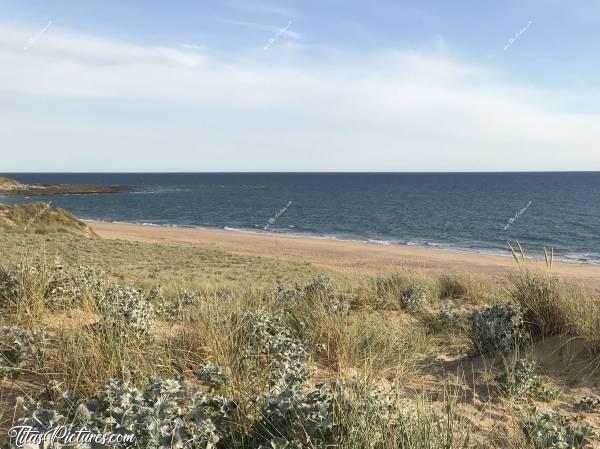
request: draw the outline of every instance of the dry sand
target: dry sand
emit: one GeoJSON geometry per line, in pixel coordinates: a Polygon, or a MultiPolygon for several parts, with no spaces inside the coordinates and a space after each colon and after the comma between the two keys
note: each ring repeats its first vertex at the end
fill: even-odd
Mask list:
{"type": "MultiPolygon", "coordinates": [[[[517,263],[507,250],[507,257],[420,248],[298,237],[266,235],[222,230],[196,229],[89,222],[93,230],[102,238],[189,245],[247,255],[278,257],[290,260],[307,262],[333,269],[347,272],[372,273],[402,268],[417,268],[435,272],[465,272],[501,275],[514,268],[517,263]]],[[[553,273],[586,280],[600,287],[600,267],[582,264],[554,262],[553,273]]],[[[544,261],[528,261],[531,266],[545,267],[544,261]]]]}

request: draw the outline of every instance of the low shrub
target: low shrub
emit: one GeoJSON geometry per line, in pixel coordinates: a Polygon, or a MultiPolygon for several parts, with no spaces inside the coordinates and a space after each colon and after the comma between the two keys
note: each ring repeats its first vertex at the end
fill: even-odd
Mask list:
{"type": "Polygon", "coordinates": [[[571,420],[553,411],[542,411],[534,410],[533,415],[523,423],[523,430],[530,444],[536,449],[578,449],[582,448],[596,440],[597,437],[592,428],[589,424],[584,424],[580,426],[574,426],[571,420]]]}
{"type": "Polygon", "coordinates": [[[287,305],[294,305],[300,303],[304,297],[304,291],[297,285],[290,289],[286,289],[282,284],[278,283],[276,287],[275,294],[277,300],[287,305]]]}
{"type": "MultiPolygon", "coordinates": [[[[103,445],[102,447],[166,448],[175,447],[184,449],[201,448],[213,448],[225,437],[232,434],[231,424],[236,404],[220,396],[211,396],[192,386],[180,379],[152,379],[142,391],[127,383],[112,381],[105,385],[99,394],[86,400],[81,399],[68,392],[64,393],[54,386],[58,400],[47,402],[30,401],[23,404],[24,417],[18,420],[17,425],[29,426],[42,432],[61,426],[84,427],[93,433],[134,434],[135,440],[132,444],[114,445],[103,445]]],[[[72,446],[60,443],[53,447],[66,449],[72,446]]]]}
{"type": "Polygon", "coordinates": [[[42,360],[48,341],[48,337],[45,331],[38,329],[34,329],[30,331],[26,331],[14,326],[10,327],[5,326],[0,329],[0,379],[5,378],[16,378],[24,371],[29,371],[42,360]]]}
{"type": "Polygon", "coordinates": [[[86,295],[92,298],[100,294],[105,286],[104,279],[105,273],[102,269],[81,265],[71,270],[67,269],[60,260],[56,260],[52,269],[52,278],[49,284],[45,297],[45,302],[48,307],[55,309],[65,309],[83,300],[86,295]]]}
{"type": "Polygon", "coordinates": [[[0,307],[10,307],[18,313],[24,311],[33,318],[40,315],[45,308],[54,309],[66,309],[80,302],[87,295],[93,297],[101,292],[104,286],[104,272],[96,268],[81,265],[73,269],[67,269],[58,259],[51,263],[42,258],[35,258],[25,259],[17,264],[0,266],[0,307]]]}
{"type": "Polygon", "coordinates": [[[319,297],[326,296],[332,294],[335,288],[336,284],[334,279],[328,277],[322,276],[315,276],[308,284],[304,286],[303,291],[305,296],[312,297],[319,297]]]}
{"type": "Polygon", "coordinates": [[[600,412],[600,398],[596,397],[585,397],[579,401],[575,406],[580,410],[590,412],[596,412],[596,413],[600,412]]]}
{"type": "Polygon", "coordinates": [[[205,363],[198,367],[196,371],[196,376],[198,380],[207,384],[212,387],[220,387],[228,383],[229,377],[221,368],[209,363],[205,363]]]}
{"type": "Polygon", "coordinates": [[[523,401],[529,399],[544,401],[549,401],[557,399],[559,391],[548,387],[544,384],[544,378],[539,374],[540,370],[539,366],[533,361],[525,359],[518,359],[515,363],[508,366],[506,370],[500,374],[496,376],[496,381],[505,395],[518,401],[523,401]]]}
{"type": "Polygon", "coordinates": [[[400,298],[400,304],[401,308],[408,310],[415,310],[421,307],[429,301],[430,297],[429,291],[426,287],[419,285],[415,284],[411,285],[404,290],[400,298]]]}
{"type": "Polygon", "coordinates": [[[148,300],[141,289],[135,287],[130,285],[123,286],[117,285],[111,285],[104,290],[97,298],[97,307],[102,316],[100,323],[100,327],[105,326],[121,328],[124,332],[131,331],[135,334],[142,336],[148,336],[152,334],[155,322],[155,312],[154,307],[148,300]]]}
{"type": "Polygon", "coordinates": [[[466,321],[464,317],[448,307],[447,305],[443,305],[437,312],[424,312],[419,314],[418,317],[423,324],[428,333],[433,334],[451,334],[455,336],[462,336],[466,333],[465,328],[466,321]]]}
{"type": "Polygon", "coordinates": [[[520,346],[527,341],[529,337],[521,310],[516,304],[510,303],[501,303],[480,311],[475,311],[470,317],[472,327],[471,334],[471,339],[476,350],[480,353],[509,353],[520,346]]]}
{"type": "Polygon", "coordinates": [[[301,287],[297,284],[293,287],[287,290],[282,284],[278,283],[275,292],[276,298],[280,301],[289,305],[297,304],[304,300],[314,300],[323,301],[333,294],[335,287],[335,282],[332,278],[320,276],[316,276],[307,284],[301,287]]]}

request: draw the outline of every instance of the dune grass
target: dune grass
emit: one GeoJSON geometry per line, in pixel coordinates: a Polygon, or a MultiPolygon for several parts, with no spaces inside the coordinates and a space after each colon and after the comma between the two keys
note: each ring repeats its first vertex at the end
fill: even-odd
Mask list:
{"type": "MultiPolygon", "coordinates": [[[[17,326],[25,332],[42,328],[48,335],[33,358],[22,348],[23,376],[29,381],[25,394],[41,404],[50,381],[87,399],[99,394],[113,378],[141,391],[150,378],[177,379],[199,388],[210,398],[231,398],[236,405],[225,428],[217,428],[217,448],[302,447],[459,449],[470,447],[533,447],[522,431],[525,419],[514,399],[505,397],[493,376],[512,367],[522,354],[472,356],[470,313],[510,300],[522,308],[532,347],[540,338],[558,337],[581,340],[589,350],[587,357],[595,357],[599,348],[600,309],[597,293],[542,272],[516,270],[511,278],[495,282],[487,278],[449,273],[440,278],[417,271],[402,271],[374,277],[351,277],[310,265],[183,246],[110,241],[53,234],[9,233],[2,240],[0,270],[0,325],[17,326]],[[107,291],[123,292],[123,303],[106,304],[107,291]],[[208,375],[227,378],[223,386],[205,382],[208,375]],[[94,270],[81,269],[80,265],[93,266],[94,270]]],[[[24,413],[10,397],[0,409],[0,427],[9,426],[24,413]]],[[[563,396],[560,403],[572,408],[571,397],[563,396]]],[[[0,398],[10,389],[2,383],[0,398]]],[[[0,358],[0,364],[21,362],[0,358]]],[[[593,414],[580,415],[593,421],[593,414]]],[[[533,349],[526,356],[536,358],[533,349]]]]}

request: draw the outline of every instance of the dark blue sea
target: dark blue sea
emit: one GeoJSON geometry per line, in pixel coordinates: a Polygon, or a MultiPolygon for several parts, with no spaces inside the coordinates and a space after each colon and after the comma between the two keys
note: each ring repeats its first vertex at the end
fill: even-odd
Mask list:
{"type": "Polygon", "coordinates": [[[528,253],[543,254],[543,247],[553,247],[557,258],[588,263],[600,263],[600,173],[380,173],[340,174],[328,173],[116,174],[3,174],[25,183],[132,186],[134,190],[127,193],[41,197],[0,197],[0,202],[11,204],[25,202],[44,201],[69,210],[82,219],[144,224],[210,228],[364,241],[376,244],[420,246],[462,251],[507,254],[507,242],[519,240],[528,253]]]}

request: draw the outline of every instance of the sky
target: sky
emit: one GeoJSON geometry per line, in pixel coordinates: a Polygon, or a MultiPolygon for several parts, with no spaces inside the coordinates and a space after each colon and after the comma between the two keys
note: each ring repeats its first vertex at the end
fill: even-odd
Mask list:
{"type": "Polygon", "coordinates": [[[1,0],[0,5],[0,172],[327,171],[497,171],[600,170],[600,91],[599,84],[600,0],[457,1],[327,0],[223,0],[219,1],[183,0],[1,0]]]}

